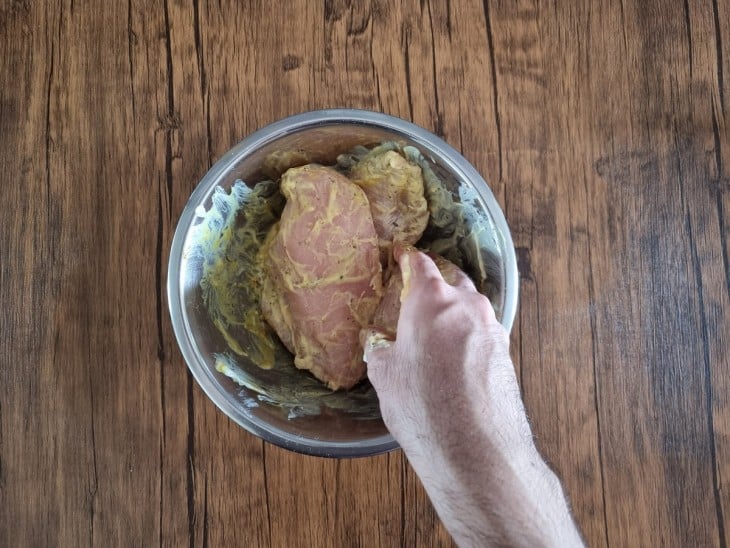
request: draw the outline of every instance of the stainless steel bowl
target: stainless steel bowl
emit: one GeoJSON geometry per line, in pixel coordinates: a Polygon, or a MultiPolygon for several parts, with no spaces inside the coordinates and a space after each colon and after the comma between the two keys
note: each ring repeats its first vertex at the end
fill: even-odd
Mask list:
{"type": "MultiPolygon", "coordinates": [[[[324,409],[322,413],[291,418],[291,413],[278,402],[262,397],[254,390],[241,386],[215,370],[216,356],[227,351],[227,343],[217,330],[201,300],[201,266],[187,253],[202,209],[210,209],[216,187],[228,191],[239,178],[251,184],[266,178],[261,171],[266,158],[284,151],[304,152],[311,161],[327,164],[357,145],[370,145],[386,141],[399,141],[418,148],[454,192],[460,187],[467,187],[476,197],[478,208],[489,219],[496,245],[495,265],[500,277],[496,293],[491,297],[502,324],[510,331],[515,316],[518,296],[518,273],[512,239],[501,209],[483,178],[458,152],[441,139],[414,124],[383,114],[360,110],[338,109],[308,112],[278,121],[254,133],[225,154],[206,174],[191,196],[180,218],[173,240],[169,262],[167,287],[170,312],[177,341],[193,376],[207,395],[225,414],[251,433],[287,449],[318,456],[341,457],[367,456],[389,451],[398,447],[377,413],[373,416],[374,391],[364,396],[362,391],[349,402],[347,394],[340,396],[346,404],[324,409]],[[365,400],[370,412],[362,412],[365,400]]],[[[263,383],[279,382],[268,377],[255,365],[239,359],[240,367],[263,383]]],[[[279,381],[299,383],[298,379],[311,380],[308,373],[296,371],[296,381],[279,381]]]]}

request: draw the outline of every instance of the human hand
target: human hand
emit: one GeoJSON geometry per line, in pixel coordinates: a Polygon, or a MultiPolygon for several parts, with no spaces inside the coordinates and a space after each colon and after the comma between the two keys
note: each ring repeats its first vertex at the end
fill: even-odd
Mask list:
{"type": "Polygon", "coordinates": [[[478,293],[466,275],[450,276],[451,285],[445,282],[434,262],[426,254],[410,249],[396,249],[395,257],[400,267],[404,281],[395,342],[373,328],[365,338],[364,346],[369,378],[378,393],[383,420],[404,451],[423,484],[440,517],[458,544],[464,546],[504,545],[517,546],[583,546],[580,535],[573,522],[560,482],[539,455],[533,441],[510,356],[508,334],[498,321],[488,299],[478,293]]]}
{"type": "Polygon", "coordinates": [[[446,282],[432,258],[412,248],[396,248],[395,256],[400,266],[404,282],[396,341],[391,341],[376,330],[371,331],[365,342],[365,359],[368,364],[368,375],[379,396],[384,423],[406,451],[417,452],[426,450],[423,441],[435,438],[455,451],[459,451],[464,439],[463,432],[481,431],[497,447],[502,449],[531,448],[533,444],[509,352],[508,333],[497,320],[490,301],[478,292],[469,278],[460,271],[450,273],[450,284],[446,282]]]}

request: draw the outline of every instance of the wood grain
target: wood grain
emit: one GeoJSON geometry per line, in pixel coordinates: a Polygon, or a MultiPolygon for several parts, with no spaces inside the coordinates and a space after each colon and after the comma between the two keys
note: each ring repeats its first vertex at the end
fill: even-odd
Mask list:
{"type": "Polygon", "coordinates": [[[300,111],[339,106],[373,109],[409,119],[444,137],[483,173],[504,209],[517,247],[521,274],[520,310],[512,336],[513,355],[539,447],[562,479],[578,522],[590,546],[727,546],[730,512],[730,259],[730,3],[721,0],[572,2],[564,1],[403,1],[248,2],[187,0],[100,2],[11,0],[0,3],[0,197],[0,330],[6,342],[0,346],[0,545],[449,546],[451,541],[401,452],[368,459],[336,461],[291,454],[249,435],[222,415],[194,383],[174,342],[164,292],[168,251],[177,219],[192,190],[211,164],[240,139],[269,122],[300,111]]]}

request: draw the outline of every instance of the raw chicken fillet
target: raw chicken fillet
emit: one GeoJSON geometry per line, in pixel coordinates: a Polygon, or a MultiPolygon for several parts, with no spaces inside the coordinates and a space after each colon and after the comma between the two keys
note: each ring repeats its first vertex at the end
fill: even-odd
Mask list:
{"type": "Polygon", "coordinates": [[[366,371],[358,338],[360,330],[370,324],[382,294],[382,277],[377,235],[366,193],[345,177],[331,168],[315,165],[309,165],[287,170],[282,177],[280,188],[287,200],[280,222],[270,232],[263,250],[266,276],[262,294],[262,310],[266,319],[295,357],[295,367],[308,370],[333,390],[352,387],[364,377],[366,371]]]}
{"type": "Polygon", "coordinates": [[[428,223],[429,215],[426,200],[424,196],[424,182],[421,168],[409,162],[400,154],[392,150],[383,153],[369,154],[352,167],[350,174],[352,181],[363,189],[368,198],[381,249],[381,258],[386,265],[391,252],[393,243],[398,242],[403,244],[414,245],[421,237],[428,223]]]}
{"type": "MultiPolygon", "coordinates": [[[[382,299],[376,310],[371,324],[391,339],[395,339],[401,304],[401,295],[404,285],[403,279],[400,269],[395,266],[390,277],[385,285],[382,299]]],[[[445,281],[451,285],[456,285],[467,276],[456,265],[439,255],[431,254],[434,261],[445,281]]],[[[360,342],[364,342],[364,338],[368,331],[363,329],[360,342]]]]}

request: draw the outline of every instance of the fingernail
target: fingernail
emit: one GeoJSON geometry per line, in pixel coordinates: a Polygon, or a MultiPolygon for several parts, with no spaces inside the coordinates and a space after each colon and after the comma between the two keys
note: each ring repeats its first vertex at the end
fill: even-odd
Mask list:
{"type": "Polygon", "coordinates": [[[395,241],[393,247],[393,255],[396,260],[400,261],[401,256],[407,253],[413,252],[417,251],[417,248],[409,244],[405,244],[401,242],[395,241]]]}

